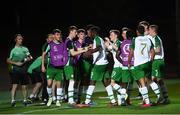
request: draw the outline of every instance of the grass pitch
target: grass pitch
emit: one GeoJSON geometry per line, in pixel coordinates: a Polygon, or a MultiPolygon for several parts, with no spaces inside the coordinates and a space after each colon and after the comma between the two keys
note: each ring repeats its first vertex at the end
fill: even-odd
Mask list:
{"type": "MultiPolygon", "coordinates": [[[[98,105],[92,106],[94,107],[82,108],[72,108],[68,107],[67,103],[62,103],[62,107],[57,107],[54,105],[50,106],[52,107],[40,106],[39,101],[34,104],[24,107],[22,103],[18,101],[16,107],[11,107],[10,104],[10,92],[5,91],[1,91],[0,102],[0,114],[152,114],[156,113],[161,114],[169,114],[171,113],[176,114],[180,113],[180,79],[168,79],[166,81],[169,93],[169,95],[171,103],[167,105],[162,105],[154,106],[146,108],[143,108],[138,104],[142,101],[133,99],[132,101],[132,105],[123,107],[121,106],[111,108],[106,105],[109,103],[109,99],[105,97],[107,96],[107,95],[101,82],[96,85],[96,91],[93,95],[93,101],[98,105]]],[[[155,95],[154,95],[151,90],[149,93],[151,101],[155,101],[155,95]]],[[[134,88],[132,93],[132,97],[137,96],[138,92],[137,88],[134,88]]],[[[18,90],[17,100],[21,98],[21,94],[18,90]]]]}

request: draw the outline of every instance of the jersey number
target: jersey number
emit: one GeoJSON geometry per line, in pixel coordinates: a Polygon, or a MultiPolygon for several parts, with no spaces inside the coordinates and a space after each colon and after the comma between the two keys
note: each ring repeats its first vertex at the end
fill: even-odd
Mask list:
{"type": "Polygon", "coordinates": [[[141,54],[144,55],[144,49],[146,48],[147,44],[145,43],[141,43],[142,47],[141,54]]]}

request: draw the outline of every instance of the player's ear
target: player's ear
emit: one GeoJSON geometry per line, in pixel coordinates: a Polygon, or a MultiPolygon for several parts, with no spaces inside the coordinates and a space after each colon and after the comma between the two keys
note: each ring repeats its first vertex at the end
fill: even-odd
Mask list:
{"type": "Polygon", "coordinates": [[[16,42],[17,41],[17,37],[13,39],[15,40],[14,41],[16,42]]]}

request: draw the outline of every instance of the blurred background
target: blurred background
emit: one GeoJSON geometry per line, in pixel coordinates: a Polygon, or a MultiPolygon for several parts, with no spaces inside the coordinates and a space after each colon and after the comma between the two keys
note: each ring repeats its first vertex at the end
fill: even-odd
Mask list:
{"type": "Polygon", "coordinates": [[[6,59],[9,55],[10,51],[14,46],[14,35],[17,33],[21,33],[24,37],[24,45],[28,47],[31,53],[35,58],[41,55],[41,48],[45,41],[46,35],[52,31],[52,29],[57,28],[61,29],[63,33],[63,36],[67,36],[67,30],[70,25],[74,25],[80,28],[85,28],[86,25],[90,24],[94,24],[100,26],[101,30],[101,36],[103,37],[107,36],[110,29],[120,29],[125,26],[131,28],[135,30],[136,26],[140,21],[145,20],[152,24],[157,24],[160,28],[159,35],[162,39],[164,44],[165,53],[166,71],[166,78],[175,78],[179,77],[178,70],[179,57],[180,51],[178,50],[180,45],[179,29],[179,8],[180,6],[178,0],[62,0],[56,1],[50,0],[46,1],[30,0],[17,0],[15,1],[6,1],[6,3],[1,3],[0,6],[0,21],[0,38],[1,42],[0,49],[0,83],[1,85],[0,90],[6,89],[10,87],[1,87],[9,85],[9,79],[6,62],[6,59]]]}

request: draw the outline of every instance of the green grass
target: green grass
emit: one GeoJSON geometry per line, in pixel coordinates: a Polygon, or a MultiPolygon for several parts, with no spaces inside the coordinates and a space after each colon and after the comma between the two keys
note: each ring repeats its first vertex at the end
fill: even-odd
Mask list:
{"type": "MultiPolygon", "coordinates": [[[[122,113],[128,114],[132,114],[130,113],[137,114],[151,114],[156,113],[160,114],[167,113],[180,113],[180,79],[175,79],[173,80],[168,80],[166,81],[168,86],[169,95],[171,102],[171,104],[167,105],[151,106],[153,107],[146,108],[142,108],[138,103],[142,102],[140,101],[142,100],[132,100],[133,105],[132,106],[120,107],[122,106],[111,108],[110,108],[106,105],[109,103],[109,99],[103,98],[98,98],[101,97],[106,97],[107,95],[101,83],[98,83],[97,85],[97,89],[93,96],[93,100],[98,104],[96,106],[87,108],[68,108],[67,104],[63,102],[61,107],[57,107],[54,105],[50,107],[42,106],[32,106],[24,107],[21,102],[18,102],[16,107],[14,108],[10,107],[9,99],[10,95],[9,92],[1,92],[0,105],[0,114],[41,114],[74,114],[72,113],[77,114],[124,114],[122,113]]],[[[136,88],[135,88],[132,94],[132,96],[136,96],[138,93],[136,88]]],[[[155,97],[151,90],[150,93],[151,100],[155,100],[155,97]]],[[[19,95],[21,94],[17,95],[17,99],[18,98],[22,97],[19,95]]]]}

